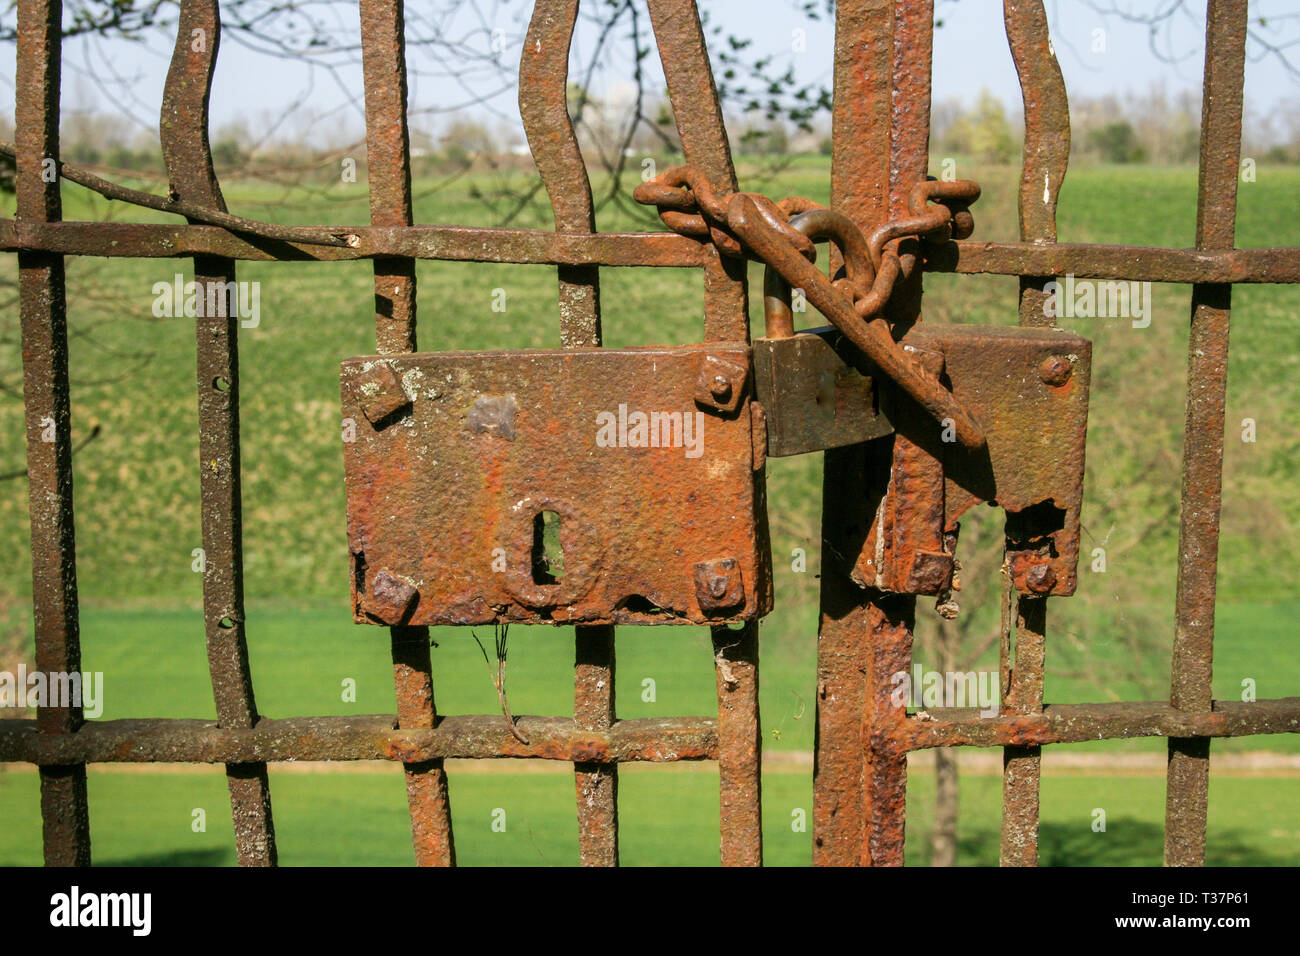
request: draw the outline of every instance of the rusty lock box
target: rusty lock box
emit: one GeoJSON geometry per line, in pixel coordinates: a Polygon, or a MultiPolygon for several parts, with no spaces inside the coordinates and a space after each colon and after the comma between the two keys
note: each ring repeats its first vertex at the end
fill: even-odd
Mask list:
{"type": "Polygon", "coordinates": [[[355,358],[342,363],[341,384],[344,421],[347,509],[354,615],[357,622],[424,625],[504,622],[601,624],[729,623],[756,619],[771,610],[772,592],[763,479],[766,439],[761,407],[752,401],[750,349],[741,342],[679,347],[419,353],[355,358]]]}

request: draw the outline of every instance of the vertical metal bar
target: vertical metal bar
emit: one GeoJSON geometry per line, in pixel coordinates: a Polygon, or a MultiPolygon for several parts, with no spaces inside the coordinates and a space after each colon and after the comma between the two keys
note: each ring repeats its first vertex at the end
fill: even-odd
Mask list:
{"type": "MultiPolygon", "coordinates": [[[[813,862],[817,865],[849,866],[859,862],[866,833],[864,755],[859,745],[868,709],[870,606],[867,596],[849,577],[873,516],[865,490],[880,464],[860,445],[825,451],[817,676],[817,716],[814,765],[813,862]]],[[[885,218],[889,205],[894,8],[892,0],[839,0],[836,11],[831,205],[868,230],[885,218]]]]}
{"type": "MultiPolygon", "coordinates": [[[[575,768],[580,860],[582,866],[617,866],[619,861],[618,838],[618,769],[615,763],[576,763],[575,768]]],[[[578,727],[587,730],[609,730],[615,718],[614,672],[615,662],[615,639],[613,626],[576,626],[574,719],[578,727]]]]}
{"type": "MultiPolygon", "coordinates": [[[[868,592],[868,658],[867,707],[862,724],[865,833],[859,863],[869,866],[901,866],[904,862],[906,806],[907,753],[891,743],[907,717],[904,710],[892,704],[893,674],[910,672],[916,600],[912,595],[886,595],[868,592]]],[[[888,211],[891,217],[907,216],[907,198],[913,186],[926,177],[928,166],[933,17],[933,0],[895,0],[891,36],[888,211]]],[[[918,269],[895,292],[885,311],[897,338],[921,318],[922,271],[918,269]]]]}
{"type": "MultiPolygon", "coordinates": [[[[1171,682],[1171,703],[1179,709],[1198,712],[1210,710],[1215,606],[1231,297],[1231,285],[1195,284],[1192,295],[1176,607],[1171,682]]],[[[1207,15],[1196,244],[1200,250],[1222,250],[1234,247],[1237,182],[1240,158],[1247,9],[1247,0],[1209,0],[1207,15]]],[[[1173,866],[1203,865],[1208,801],[1209,739],[1169,739],[1164,863],[1173,866]]]]}
{"type": "MultiPolygon", "coordinates": [[[[1001,866],[1036,866],[1038,857],[1038,827],[1040,802],[1041,746],[1013,746],[1003,748],[1003,804],[1000,858],[1001,866]]],[[[1039,713],[1042,709],[1046,616],[1046,597],[1016,595],[1014,663],[1011,670],[1011,679],[1002,700],[1004,712],[1017,714],[1039,713]]]]}
{"type": "MultiPolygon", "coordinates": [[[[557,232],[589,235],[595,228],[594,204],[589,180],[568,109],[568,61],[579,0],[537,0],[521,56],[519,108],[528,141],[553,208],[557,232]]],[[[598,266],[559,266],[559,293],[561,340],[564,347],[599,346],[601,338],[598,266]]]]}
{"type": "MultiPolygon", "coordinates": [[[[49,253],[19,252],[18,257],[33,586],[36,670],[46,673],[80,671],[81,665],[75,550],[71,418],[63,256],[49,253]]],[[[18,9],[16,116],[16,219],[27,222],[51,222],[61,220],[60,183],[46,172],[58,160],[62,3],[58,0],[19,0],[18,9]]],[[[85,765],[39,768],[45,863],[52,866],[91,865],[85,765]]],[[[36,717],[39,733],[72,733],[84,722],[81,707],[41,707],[36,717]]]]}
{"type": "MultiPolygon", "coordinates": [[[[871,488],[887,486],[888,450],[882,446],[840,449],[826,454],[823,513],[823,560],[818,673],[818,737],[814,781],[814,863],[822,864],[902,865],[904,848],[907,755],[893,745],[893,732],[906,716],[890,704],[891,674],[910,668],[915,598],[858,589],[848,576],[873,516],[871,488]]],[[[867,230],[890,214],[903,210],[908,190],[927,173],[932,3],[856,0],[837,4],[831,203],[867,230]]],[[[891,301],[889,317],[898,334],[919,318],[920,271],[891,301]]]]}
{"type": "MultiPolygon", "coordinates": [[[[1025,119],[1024,159],[1019,194],[1020,239],[1039,242],[1056,242],[1056,204],[1067,168],[1071,136],[1066,88],[1050,39],[1048,20],[1041,0],[1004,0],[1004,23],[1021,87],[1025,119]]],[[[1002,866],[1030,866],[1037,865],[1041,746],[1003,748],[1003,807],[1000,860],[1002,866]]],[[[1014,664],[1001,703],[1009,713],[1026,714],[1042,712],[1045,653],[1046,597],[1016,595],[1014,664]]],[[[1044,310],[1046,277],[1021,276],[1019,282],[1019,313],[1021,326],[1051,326],[1044,310]]]]}
{"type": "MultiPolygon", "coordinates": [[[[209,667],[219,724],[228,728],[250,728],[258,721],[247,650],[243,590],[240,443],[239,439],[238,310],[230,293],[236,281],[234,260],[214,257],[194,258],[195,286],[202,303],[196,323],[196,373],[198,397],[202,535],[205,556],[204,611],[209,667]]],[[[177,23],[177,41],[165,85],[160,122],[160,140],[173,194],[224,212],[225,207],[208,144],[208,103],[221,32],[217,0],[184,0],[177,23]]],[[[227,764],[227,778],[240,866],[275,866],[277,857],[266,764],[227,764]]]]}
{"type": "Polygon", "coordinates": [[[720,860],[724,866],[762,866],[761,795],[761,730],[759,704],[758,622],[748,622],[738,631],[723,627],[712,628],[719,712],[718,725],[720,791],[720,860]]]}
{"type": "MultiPolygon", "coordinates": [[[[738,187],[726,130],[707,52],[707,48],[695,0],[649,0],[649,13],[686,162],[702,171],[714,186],[728,193],[738,187]]],[[[710,247],[705,268],[705,341],[749,341],[747,267],[744,259],[723,257],[710,247]]]]}
{"type": "MultiPolygon", "coordinates": [[[[721,858],[724,865],[762,865],[761,800],[761,737],[758,692],[757,625],[752,623],[739,632],[725,627],[711,628],[718,685],[721,858]]],[[[727,193],[737,188],[737,179],[695,0],[650,0],[649,11],[686,162],[700,169],[714,186],[727,193]]],[[[748,294],[745,259],[723,257],[711,246],[705,266],[705,341],[749,341],[748,294]]],[[[760,496],[763,475],[756,475],[760,496]]]]}
{"type": "MultiPolygon", "coordinates": [[[[403,0],[361,0],[359,9],[363,56],[368,180],[372,224],[378,226],[408,226],[413,224],[410,172],[403,0]]],[[[448,783],[442,759],[403,764],[415,859],[418,866],[451,866],[456,863],[448,783]]],[[[398,625],[390,628],[399,727],[421,729],[433,727],[437,721],[428,628],[398,625]]],[[[416,349],[416,263],[410,258],[375,259],[374,274],[377,349],[380,354],[411,352],[416,349]]]]}
{"type": "Polygon", "coordinates": [[[906,719],[905,710],[892,705],[890,694],[895,688],[890,675],[910,672],[916,598],[911,595],[889,595],[869,590],[867,599],[868,645],[867,698],[860,731],[863,756],[863,822],[865,831],[860,842],[859,864],[865,866],[902,866],[904,862],[907,754],[892,743],[894,733],[906,719]]]}
{"type": "MultiPolygon", "coordinates": [[[[579,0],[537,0],[521,56],[519,104],[525,132],[552,205],[557,232],[590,235],[595,229],[595,213],[589,178],[568,110],[568,63],[579,0]]],[[[575,763],[580,860],[583,866],[614,866],[618,865],[617,765],[589,763],[575,763]]],[[[585,730],[607,730],[615,718],[614,675],[616,630],[611,626],[579,626],[575,628],[575,723],[585,730]]],[[[559,271],[560,336],[563,347],[599,347],[602,339],[598,268],[594,266],[560,266],[559,271]]]]}

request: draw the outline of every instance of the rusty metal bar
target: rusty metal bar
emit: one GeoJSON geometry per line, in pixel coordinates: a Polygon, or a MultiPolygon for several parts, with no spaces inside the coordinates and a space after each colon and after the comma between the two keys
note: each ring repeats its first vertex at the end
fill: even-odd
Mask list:
{"type": "MultiPolygon", "coordinates": [[[[1037,745],[1014,745],[1003,748],[1003,803],[1000,860],[1002,866],[1037,866],[1040,780],[1041,774],[1041,747],[1037,745]]],[[[1015,603],[1015,639],[1014,662],[1002,703],[1007,713],[1016,715],[1042,713],[1046,624],[1046,597],[1017,595],[1015,603]]]]}
{"type": "Polygon", "coordinates": [[[916,599],[911,595],[890,595],[871,592],[867,605],[868,636],[867,705],[862,721],[862,749],[865,756],[863,775],[864,833],[860,843],[860,864],[864,866],[902,866],[904,862],[907,752],[892,742],[904,728],[906,717],[902,709],[893,706],[889,695],[896,686],[891,680],[891,674],[910,672],[916,599]]]}
{"type": "MultiPolygon", "coordinates": [[[[842,43],[848,56],[844,75],[838,72],[832,174],[833,204],[868,228],[872,220],[905,214],[910,189],[925,178],[928,156],[933,5],[928,2],[857,3],[844,10],[845,20],[837,20],[837,51],[842,43]],[[878,160],[863,162],[860,143],[875,137],[878,160]],[[849,95],[842,98],[840,82],[849,95]]],[[[906,714],[891,704],[892,674],[910,670],[915,598],[868,589],[855,597],[858,608],[851,626],[865,630],[863,650],[865,681],[858,721],[863,761],[860,784],[862,806],[855,859],[836,860],[870,866],[903,864],[906,811],[906,751],[892,745],[892,736],[901,729],[906,714]]],[[[919,271],[897,288],[885,312],[898,337],[920,319],[921,277],[919,271]]],[[[875,454],[864,450],[866,483],[889,491],[891,454],[886,453],[887,443],[877,443],[875,454]]],[[[834,496],[855,495],[873,501],[864,484],[840,486],[834,496]]],[[[872,507],[860,519],[870,524],[872,507]]],[[[832,515],[828,502],[823,515],[832,515]]]]}
{"type": "MultiPolygon", "coordinates": [[[[589,178],[568,110],[568,58],[578,11],[578,0],[537,0],[524,45],[520,61],[519,105],[526,136],[551,203],[558,233],[589,235],[595,232],[595,212],[589,178]]],[[[565,347],[599,346],[601,337],[598,269],[593,265],[560,267],[559,292],[561,339],[565,347]]]]}
{"type": "MultiPolygon", "coordinates": [[[[1057,241],[1056,206],[1068,165],[1070,142],[1069,106],[1064,81],[1051,43],[1047,17],[1041,0],[1004,0],[1004,20],[1008,41],[1021,87],[1025,120],[1024,158],[1019,194],[1020,240],[1048,245],[1057,241]]],[[[1041,748],[1031,746],[1004,748],[1003,803],[1000,861],[1002,866],[1030,866],[1037,865],[1041,748]]],[[[1016,594],[1014,622],[1015,638],[1014,660],[1008,686],[1003,688],[1003,705],[1011,714],[1041,713],[1043,689],[1046,634],[1046,597],[1016,594]]],[[[1046,277],[1021,275],[1019,281],[1019,323],[1028,327],[1052,325],[1044,310],[1046,277]]]]}
{"type": "MultiPolygon", "coordinates": [[[[1210,709],[1231,294],[1230,285],[1194,284],[1192,296],[1177,587],[1171,683],[1171,705],[1193,713],[1210,709]]],[[[1237,184],[1241,145],[1247,0],[1212,0],[1208,3],[1196,239],[1198,249],[1231,249],[1234,243],[1237,184]]],[[[1208,804],[1209,740],[1174,736],[1169,740],[1164,860],[1168,866],[1203,865],[1208,804]]]]}
{"type": "Polygon", "coordinates": [[[672,233],[603,233],[592,235],[566,235],[547,230],[478,228],[454,226],[367,227],[309,227],[325,237],[340,233],[356,238],[351,245],[335,246],[266,240],[217,227],[97,222],[28,223],[0,218],[0,252],[45,251],[69,255],[88,255],[121,258],[179,258],[208,255],[251,261],[349,261],[363,259],[403,257],[435,260],[549,265],[605,265],[619,267],[666,267],[697,268],[703,265],[709,245],[672,233]]]}
{"type": "MultiPolygon", "coordinates": [[[[717,626],[712,628],[720,723],[720,802],[721,858],[724,865],[760,865],[762,860],[761,802],[761,740],[758,693],[757,624],[748,624],[740,632],[717,626]]],[[[737,182],[726,131],[695,0],[650,0],[649,11],[686,162],[701,170],[710,183],[727,193],[737,190],[737,182]]],[[[705,341],[749,341],[748,294],[745,259],[722,257],[711,244],[705,248],[705,341]]],[[[761,468],[755,480],[763,480],[761,468]]]]}
{"type": "Polygon", "coordinates": [[[89,762],[133,762],[246,763],[306,760],[389,760],[415,764],[447,758],[528,758],[590,764],[718,759],[718,720],[710,717],[673,717],[615,721],[608,730],[591,732],[567,717],[519,717],[517,727],[530,743],[524,745],[510,733],[500,715],[441,716],[435,728],[397,728],[395,715],[262,719],[251,729],[225,728],[206,720],[180,719],[115,720],[88,722],[72,734],[44,734],[31,719],[0,720],[0,761],[25,761],[58,767],[89,762]]]}
{"type": "MultiPolygon", "coordinates": [[[[568,110],[568,63],[579,0],[537,0],[521,56],[519,105],[525,132],[553,209],[557,233],[591,235],[595,230],[595,212],[589,178],[568,110]]],[[[617,767],[611,764],[575,763],[580,860],[583,866],[614,866],[618,865],[617,767]]],[[[613,626],[579,626],[575,628],[575,720],[584,730],[607,730],[615,720],[614,674],[615,634],[613,626]]],[[[559,267],[560,342],[567,348],[598,347],[602,341],[598,266],[589,265],[559,267]]]]}
{"type": "MultiPolygon", "coordinates": [[[[520,717],[518,726],[530,744],[524,745],[511,735],[499,715],[442,716],[436,728],[395,729],[396,717],[391,715],[264,718],[252,729],[225,729],[206,719],[150,719],[94,721],[67,735],[44,735],[32,719],[0,719],[0,762],[27,762],[59,767],[71,764],[133,762],[238,763],[307,760],[366,760],[417,761],[438,758],[546,759],[567,762],[666,762],[718,759],[718,721],[708,716],[617,720],[607,732],[590,732],[565,717],[520,717]]],[[[893,735],[893,746],[908,750],[961,746],[987,747],[1034,746],[1144,737],[1193,737],[1222,738],[1300,732],[1300,697],[1253,701],[1215,701],[1208,712],[1187,712],[1164,701],[1050,705],[1037,714],[981,717],[978,708],[934,708],[926,719],[911,715],[893,735]]]]}
{"type": "MultiPolygon", "coordinates": [[[[892,703],[892,674],[910,672],[916,600],[913,595],[885,593],[867,590],[867,690],[862,725],[864,827],[859,860],[863,866],[901,866],[904,862],[906,807],[907,755],[887,741],[904,726],[905,712],[892,703]]],[[[875,87],[887,110],[888,161],[887,212],[892,219],[906,215],[912,187],[926,178],[928,164],[933,16],[933,0],[894,0],[892,17],[887,13],[881,22],[879,43],[890,51],[890,66],[875,87]]],[[[922,274],[919,270],[897,286],[886,308],[886,316],[898,338],[921,319],[922,274]]],[[[894,458],[892,452],[877,459],[886,471],[894,458]]],[[[887,494],[898,493],[891,475],[887,494]]]]}
{"type": "MultiPolygon", "coordinates": [[[[850,578],[855,558],[870,523],[873,509],[865,493],[870,476],[866,446],[857,445],[827,451],[824,456],[820,613],[818,642],[816,751],[814,760],[813,861],[816,865],[848,866],[858,863],[865,836],[864,756],[859,747],[868,705],[869,615],[864,593],[850,578]]],[[[831,205],[867,231],[883,220],[888,208],[890,172],[890,107],[894,53],[892,0],[841,0],[836,7],[831,205]]]]}
{"type": "MultiPolygon", "coordinates": [[[[584,761],[574,764],[579,830],[580,861],[583,866],[617,866],[619,860],[618,845],[618,773],[616,764],[608,762],[584,761]]],[[[615,640],[614,626],[575,626],[575,693],[574,722],[581,731],[607,733],[616,723],[614,686],[615,640]]]]}
{"type": "MultiPolygon", "coordinates": [[[[365,93],[367,160],[371,224],[383,227],[411,227],[413,220],[410,173],[403,0],[362,0],[359,7],[365,93]]],[[[418,866],[451,866],[456,864],[448,785],[442,758],[405,761],[404,768],[415,859],[418,866]]],[[[427,627],[399,625],[390,628],[390,635],[399,728],[429,729],[438,723],[427,627]]],[[[381,355],[415,351],[417,343],[415,259],[407,257],[382,257],[374,261],[375,315],[377,350],[381,355]]]]}
{"type": "Polygon", "coordinates": [[[759,707],[758,622],[749,622],[734,632],[726,627],[712,627],[712,632],[719,710],[718,717],[721,859],[723,866],[762,866],[761,793],[761,725],[759,707]]]}
{"type": "Polygon", "coordinates": [[[1248,702],[1215,700],[1209,712],[1185,712],[1165,702],[1129,702],[1073,705],[1045,705],[1041,713],[1026,715],[1004,714],[995,718],[980,717],[977,709],[930,709],[928,720],[911,717],[898,740],[910,750],[949,746],[1022,747],[1136,737],[1232,737],[1300,731],[1300,697],[1248,702]]]}
{"type": "MultiPolygon", "coordinates": [[[[235,261],[200,255],[194,259],[195,284],[203,293],[205,305],[196,321],[197,344],[196,371],[198,399],[202,536],[205,559],[204,612],[209,667],[218,718],[223,727],[248,728],[258,721],[246,643],[243,582],[239,420],[238,310],[229,307],[227,290],[235,288],[235,261]]],[[[208,104],[220,37],[220,20],[217,0],[184,0],[177,23],[177,39],[164,90],[160,122],[160,138],[172,194],[212,208],[225,210],[208,143],[208,104]]],[[[242,866],[274,866],[277,855],[266,764],[231,763],[226,766],[238,856],[242,866]]]]}
{"type": "MultiPolygon", "coordinates": [[[[72,673],[81,669],[73,504],[72,427],[68,363],[67,322],[63,257],[56,253],[24,252],[18,258],[32,564],[35,664],[38,671],[72,673]]],[[[54,222],[62,217],[59,181],[45,177],[46,160],[56,161],[59,153],[59,105],[61,74],[61,2],[57,0],[22,0],[17,7],[18,25],[16,109],[16,214],[24,223],[54,222]]],[[[91,855],[85,765],[81,763],[40,769],[44,862],[50,866],[90,865],[91,855]]],[[[42,736],[71,734],[84,724],[81,707],[41,707],[35,724],[42,736]]]]}
{"type": "MultiPolygon", "coordinates": [[[[649,0],[649,12],[686,163],[701,170],[710,183],[727,194],[738,188],[725,126],[695,0],[649,0]]],[[[722,257],[712,245],[704,247],[705,293],[705,341],[749,341],[748,296],[745,260],[722,257]]]]}
{"type": "MultiPolygon", "coordinates": [[[[529,742],[526,746],[511,735],[499,715],[441,716],[436,728],[395,729],[396,717],[392,715],[263,719],[252,729],[225,729],[208,720],[160,719],[94,721],[67,735],[43,734],[32,719],[0,720],[0,762],[25,762],[57,767],[80,763],[153,762],[236,763],[308,760],[370,760],[417,761],[440,758],[546,759],[567,762],[663,762],[718,759],[718,721],[710,717],[657,718],[616,721],[607,732],[585,731],[565,717],[520,717],[517,726],[529,742]]],[[[1036,746],[1143,737],[1236,737],[1300,732],[1300,697],[1253,701],[1215,701],[1209,712],[1187,712],[1162,701],[1045,706],[1041,714],[981,717],[975,708],[932,709],[927,720],[912,715],[894,732],[890,743],[900,751],[959,746],[991,747],[1036,746]]]]}
{"type": "MultiPolygon", "coordinates": [[[[22,222],[0,218],[0,252],[38,252],[116,258],[188,258],[207,255],[246,261],[347,261],[388,257],[406,257],[430,260],[546,265],[694,268],[702,267],[711,245],[670,232],[563,235],[547,230],[430,226],[387,228],[359,226],[309,227],[323,238],[340,232],[357,237],[354,246],[328,246],[265,240],[213,226],[66,221],[54,223],[22,222]]],[[[1300,284],[1300,247],[1206,250],[1078,243],[1001,243],[964,240],[929,249],[925,271],[965,274],[1057,276],[1170,283],[1247,284],[1300,284]]]]}
{"type": "Polygon", "coordinates": [[[1226,250],[1206,250],[1078,243],[998,243],[963,240],[930,250],[934,254],[925,264],[926,270],[967,274],[1058,276],[1069,274],[1082,278],[1179,283],[1300,283],[1300,249],[1287,247],[1226,250]]]}

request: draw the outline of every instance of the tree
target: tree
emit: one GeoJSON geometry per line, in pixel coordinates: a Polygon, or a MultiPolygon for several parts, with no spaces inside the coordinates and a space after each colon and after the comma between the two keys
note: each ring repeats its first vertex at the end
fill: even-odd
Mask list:
{"type": "Polygon", "coordinates": [[[981,88],[973,110],[960,112],[955,118],[948,121],[948,135],[953,152],[969,154],[985,162],[1000,164],[1010,162],[1014,156],[1017,148],[1016,138],[1012,132],[1003,104],[988,88],[981,88]]]}
{"type": "Polygon", "coordinates": [[[1088,134],[1088,145],[1099,154],[1104,161],[1117,164],[1143,162],[1146,158],[1146,152],[1139,142],[1132,126],[1127,120],[1119,120],[1090,130],[1088,134]]]}

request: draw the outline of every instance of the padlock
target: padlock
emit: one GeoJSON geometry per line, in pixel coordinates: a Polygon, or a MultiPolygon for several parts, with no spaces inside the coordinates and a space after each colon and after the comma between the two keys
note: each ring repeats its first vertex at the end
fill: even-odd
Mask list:
{"type": "MultiPolygon", "coordinates": [[[[893,427],[880,409],[878,383],[880,377],[860,351],[836,327],[824,327],[795,332],[791,287],[769,264],[764,275],[765,336],[753,342],[756,397],[763,407],[767,428],[767,454],[776,458],[860,443],[889,434],[893,427]]],[[[788,224],[814,241],[829,240],[837,242],[851,273],[866,253],[859,231],[840,227],[841,217],[827,209],[815,209],[795,215],[788,224]]]]}
{"type": "Polygon", "coordinates": [[[741,342],[713,342],[690,346],[617,349],[535,349],[501,352],[440,352],[354,358],[341,363],[343,417],[353,423],[344,456],[354,618],[359,622],[426,625],[505,622],[585,624],[720,624],[754,620],[771,610],[772,589],[763,479],[766,441],[761,406],[753,401],[750,346],[741,342]]]}

